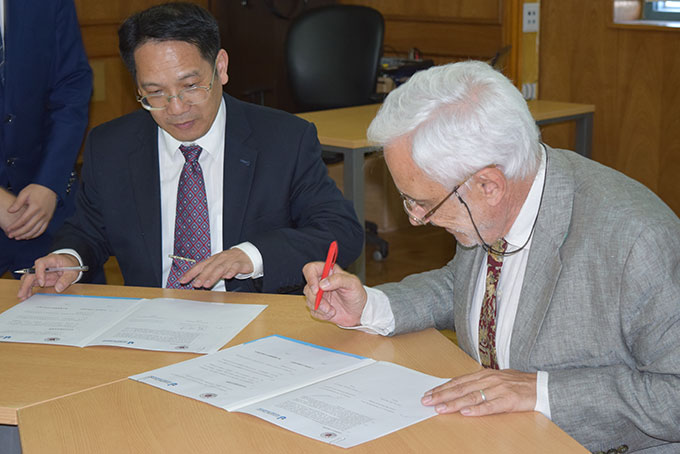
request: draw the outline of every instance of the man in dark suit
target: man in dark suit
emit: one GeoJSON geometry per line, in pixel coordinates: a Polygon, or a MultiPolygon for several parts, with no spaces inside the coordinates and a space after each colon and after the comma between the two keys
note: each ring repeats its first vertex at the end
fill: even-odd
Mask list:
{"type": "Polygon", "coordinates": [[[0,228],[0,275],[6,271],[30,266],[36,258],[48,253],[53,234],[73,211],[76,191],[74,164],[81,145],[87,122],[89,101],[92,90],[92,74],[84,51],[73,0],[58,0],[47,2],[36,0],[4,0],[0,6],[0,166],[0,228]]]}
{"type": "Polygon", "coordinates": [[[314,126],[289,114],[242,102],[223,94],[220,88],[227,83],[228,55],[220,46],[218,25],[208,11],[189,3],[174,3],[153,7],[129,17],[119,30],[121,55],[138,86],[138,99],[144,108],[93,129],[86,142],[81,186],[75,214],[60,231],[53,246],[59,250],[35,262],[36,274],[25,278],[18,296],[29,297],[32,285],[53,286],[60,292],[79,277],[76,271],[45,273],[45,267],[85,265],[98,267],[114,254],[118,259],[126,285],[223,289],[237,291],[300,292],[304,283],[301,267],[311,259],[323,259],[331,241],[337,240],[340,246],[338,260],[347,266],[360,254],[364,234],[350,203],[345,200],[326,172],[314,126]],[[189,205],[197,207],[190,213],[182,212],[189,205]]]}

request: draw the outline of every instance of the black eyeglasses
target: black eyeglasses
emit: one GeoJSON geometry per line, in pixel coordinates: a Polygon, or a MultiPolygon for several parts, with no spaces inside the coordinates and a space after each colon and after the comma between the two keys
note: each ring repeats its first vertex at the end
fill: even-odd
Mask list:
{"type": "Polygon", "coordinates": [[[418,202],[406,195],[400,192],[400,195],[402,199],[404,209],[409,218],[419,225],[426,225],[430,217],[434,215],[437,210],[460,188],[460,184],[455,186],[453,190],[442,200],[438,203],[423,216],[419,218],[414,212],[414,210],[423,208],[418,202]]]}
{"type": "MultiPolygon", "coordinates": [[[[451,192],[442,200],[431,209],[423,217],[418,217],[413,211],[417,209],[424,209],[418,202],[406,195],[400,192],[403,203],[403,207],[409,218],[419,225],[424,225],[428,223],[429,218],[433,216],[438,209],[454,194],[458,200],[465,208],[475,231],[481,243],[483,249],[488,253],[498,256],[508,256],[516,254],[525,248],[533,235],[542,204],[547,177],[544,178],[538,210],[529,236],[524,244],[517,249],[510,251],[500,251],[495,249],[483,239],[475,222],[469,207],[458,192],[458,189],[471,177],[468,177],[461,183],[455,186],[451,192]]],[[[546,154],[546,175],[548,163],[546,154]]]]}

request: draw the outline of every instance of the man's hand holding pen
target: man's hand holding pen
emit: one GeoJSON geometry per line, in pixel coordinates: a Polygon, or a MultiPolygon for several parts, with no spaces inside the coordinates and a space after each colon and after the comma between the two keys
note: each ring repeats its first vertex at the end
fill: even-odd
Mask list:
{"type": "Polygon", "coordinates": [[[74,256],[67,254],[50,254],[36,260],[34,266],[34,274],[28,273],[24,274],[21,279],[21,286],[17,295],[20,300],[24,300],[31,296],[33,287],[37,286],[42,287],[54,287],[55,291],[59,293],[63,291],[67,288],[78,278],[80,271],[75,269],[49,272],[45,270],[51,268],[78,267],[81,265],[74,256]]]}
{"type": "Polygon", "coordinates": [[[342,270],[338,265],[334,265],[330,273],[326,278],[322,278],[325,262],[310,262],[303,267],[303,271],[307,284],[304,289],[307,305],[314,317],[322,320],[326,320],[346,327],[359,325],[362,313],[367,300],[367,294],[360,281],[357,277],[342,270]],[[323,290],[323,295],[316,310],[316,296],[320,288],[323,290]]]}
{"type": "Polygon", "coordinates": [[[249,257],[241,250],[237,248],[232,248],[211,256],[205,260],[197,263],[183,275],[180,281],[183,284],[191,283],[194,288],[212,288],[220,279],[232,279],[238,274],[242,274],[247,275],[253,273],[253,265],[249,257]]]}

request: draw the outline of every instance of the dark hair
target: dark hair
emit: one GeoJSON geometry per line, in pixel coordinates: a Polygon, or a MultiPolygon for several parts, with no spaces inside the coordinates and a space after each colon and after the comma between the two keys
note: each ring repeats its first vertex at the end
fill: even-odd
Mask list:
{"type": "Polygon", "coordinates": [[[119,40],[119,51],[125,65],[136,80],[136,71],[134,53],[138,47],[149,41],[183,41],[195,45],[199,50],[203,58],[212,63],[216,58],[220,48],[220,40],[218,24],[213,16],[205,9],[195,4],[178,2],[158,5],[136,13],[126,19],[118,30],[119,40]]]}

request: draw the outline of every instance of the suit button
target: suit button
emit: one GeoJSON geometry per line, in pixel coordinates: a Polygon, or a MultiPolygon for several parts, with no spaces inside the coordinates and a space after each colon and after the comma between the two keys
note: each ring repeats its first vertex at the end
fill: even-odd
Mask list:
{"type": "Polygon", "coordinates": [[[15,163],[17,158],[13,157],[11,157],[6,160],[6,165],[10,167],[14,167],[15,163]]]}
{"type": "Polygon", "coordinates": [[[12,114],[7,114],[4,119],[4,122],[8,124],[12,123],[14,120],[15,116],[12,114]]]}

